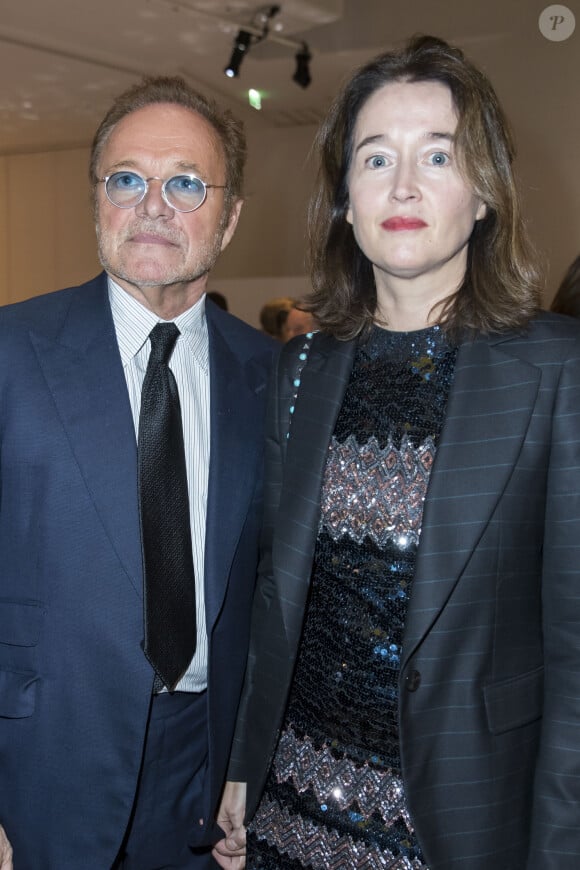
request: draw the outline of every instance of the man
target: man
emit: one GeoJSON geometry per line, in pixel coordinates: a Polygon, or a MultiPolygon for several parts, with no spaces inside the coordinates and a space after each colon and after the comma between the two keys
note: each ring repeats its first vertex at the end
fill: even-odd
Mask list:
{"type": "Polygon", "coordinates": [[[210,867],[209,845],[221,835],[211,830],[227,762],[246,655],[249,613],[256,567],[264,389],[272,351],[271,341],[204,299],[208,273],[233,236],[240,213],[245,144],[240,124],[176,78],[147,79],[118,98],[97,130],[90,158],[99,253],[105,273],[84,285],[7,307],[0,312],[0,795],[0,868],[24,870],[142,870],[210,867]]]}

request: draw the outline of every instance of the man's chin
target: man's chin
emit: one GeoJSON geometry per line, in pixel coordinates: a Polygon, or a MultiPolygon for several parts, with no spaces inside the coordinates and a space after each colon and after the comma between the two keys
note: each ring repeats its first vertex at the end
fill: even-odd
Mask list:
{"type": "Polygon", "coordinates": [[[198,274],[192,274],[144,271],[137,271],[113,270],[103,263],[106,272],[122,287],[126,289],[133,289],[138,291],[152,288],[177,287],[193,284],[203,278],[207,275],[208,270],[204,270],[198,274]]]}

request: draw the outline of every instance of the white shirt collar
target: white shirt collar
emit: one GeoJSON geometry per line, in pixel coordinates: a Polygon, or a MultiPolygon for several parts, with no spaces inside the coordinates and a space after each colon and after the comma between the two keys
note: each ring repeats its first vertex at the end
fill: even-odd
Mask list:
{"type": "MultiPolygon", "coordinates": [[[[112,277],[108,275],[108,293],[123,367],[127,366],[140,351],[148,339],[150,332],[157,323],[164,321],[116,283],[112,277]]],[[[183,339],[194,355],[197,362],[206,373],[209,367],[209,346],[205,305],[205,293],[193,306],[172,320],[178,327],[183,339]]]]}

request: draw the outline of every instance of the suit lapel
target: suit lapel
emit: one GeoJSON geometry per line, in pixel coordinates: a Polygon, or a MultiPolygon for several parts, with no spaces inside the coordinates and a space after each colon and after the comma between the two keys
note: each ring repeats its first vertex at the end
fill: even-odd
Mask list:
{"type": "Polygon", "coordinates": [[[287,635],[291,644],[297,644],[302,623],[302,615],[309,586],[319,520],[321,487],[329,445],[351,371],[357,341],[341,342],[321,334],[311,350],[307,364],[301,374],[295,402],[295,411],[291,417],[278,522],[273,543],[273,560],[282,589],[280,598],[287,635]],[[285,591],[290,575],[292,587],[291,597],[285,591]]]}
{"type": "Polygon", "coordinates": [[[509,340],[490,341],[482,337],[461,346],[444,426],[427,493],[415,576],[405,630],[404,663],[428,631],[449,597],[493,512],[513,470],[523,443],[539,387],[540,374],[537,368],[510,355],[509,340]]]}
{"type": "Polygon", "coordinates": [[[210,364],[211,443],[208,494],[205,565],[205,590],[208,631],[214,623],[221,608],[236,547],[257,482],[262,472],[261,464],[263,455],[264,421],[263,403],[267,377],[266,369],[251,359],[241,359],[221,331],[212,309],[207,305],[210,364]]]}
{"type": "Polygon", "coordinates": [[[138,594],[142,593],[141,554],[137,496],[136,441],[131,411],[107,294],[106,278],[102,277],[78,289],[56,338],[48,338],[38,332],[31,334],[31,340],[73,452],[101,523],[138,594]]]}

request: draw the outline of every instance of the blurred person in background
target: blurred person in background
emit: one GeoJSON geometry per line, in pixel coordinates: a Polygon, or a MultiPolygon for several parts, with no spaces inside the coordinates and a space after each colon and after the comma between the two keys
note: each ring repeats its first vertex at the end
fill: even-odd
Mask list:
{"type": "Polygon", "coordinates": [[[279,316],[281,312],[289,311],[294,303],[294,300],[290,297],[276,297],[267,301],[260,310],[259,318],[262,331],[276,340],[281,341],[279,316]]]}
{"type": "Polygon", "coordinates": [[[294,302],[290,309],[280,311],[278,316],[279,326],[279,332],[282,342],[285,343],[294,337],[312,332],[317,328],[315,319],[310,312],[301,308],[299,302],[294,302]]]}
{"type": "Polygon", "coordinates": [[[206,294],[206,298],[210,299],[214,303],[223,310],[228,311],[229,309],[227,298],[223,294],[218,291],[208,291],[206,294]]]}

